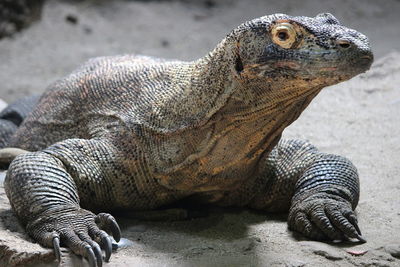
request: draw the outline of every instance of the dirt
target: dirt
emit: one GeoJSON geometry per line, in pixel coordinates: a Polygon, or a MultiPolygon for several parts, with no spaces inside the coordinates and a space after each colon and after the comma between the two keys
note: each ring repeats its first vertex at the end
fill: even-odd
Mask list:
{"type": "MultiPolygon", "coordinates": [[[[361,181],[361,197],[357,210],[360,226],[367,243],[324,243],[307,240],[287,230],[286,215],[261,214],[248,210],[230,210],[213,209],[207,217],[185,221],[151,222],[120,218],[125,246],[115,251],[108,266],[400,266],[400,130],[400,53],[394,51],[400,42],[400,1],[361,1],[340,0],[321,3],[317,1],[234,1],[214,1],[49,1],[45,3],[41,20],[12,38],[0,40],[0,98],[9,103],[21,96],[43,91],[50,82],[68,73],[89,57],[130,53],[137,53],[162,57],[190,60],[204,55],[228,32],[243,21],[266,14],[280,12],[289,14],[314,16],[320,12],[331,12],[345,25],[355,28],[369,36],[377,59],[370,71],[349,81],[323,90],[298,120],[285,131],[285,137],[307,139],[324,151],[343,155],[351,159],[358,168],[361,181]]],[[[0,265],[32,264],[55,265],[52,251],[31,242],[11,212],[4,190],[0,186],[0,265]]],[[[86,266],[86,262],[64,250],[62,266],[86,266]]],[[[0,173],[0,182],[4,177],[4,173],[0,173]]]]}

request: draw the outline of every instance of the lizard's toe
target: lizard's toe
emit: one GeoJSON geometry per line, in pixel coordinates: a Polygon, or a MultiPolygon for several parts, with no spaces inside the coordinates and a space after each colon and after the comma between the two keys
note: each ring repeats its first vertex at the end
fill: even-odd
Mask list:
{"type": "Polygon", "coordinates": [[[62,242],[74,252],[75,254],[80,255],[88,259],[89,263],[90,266],[93,267],[98,266],[102,266],[102,262],[101,253],[97,256],[95,252],[93,252],[97,250],[94,246],[93,241],[91,243],[90,241],[86,239],[85,235],[82,233],[76,233],[72,231],[68,231],[68,232],[62,234],[62,242]]]}
{"type": "Polygon", "coordinates": [[[324,234],[327,238],[320,238],[318,239],[342,240],[344,239],[344,235],[336,229],[335,228],[332,224],[330,220],[327,216],[322,206],[318,206],[312,210],[310,216],[312,221],[324,234]]]}
{"type": "Polygon", "coordinates": [[[101,267],[103,263],[102,247],[105,252],[104,260],[109,261],[112,250],[112,244],[111,239],[107,233],[98,227],[103,226],[111,232],[116,238],[120,239],[120,231],[118,225],[113,217],[109,214],[101,215],[98,221],[101,225],[97,225],[95,221],[96,216],[89,211],[82,209],[74,210],[70,208],[64,211],[57,211],[58,215],[62,214],[62,216],[54,216],[50,213],[41,216],[36,220],[27,225],[27,230],[31,237],[32,237],[42,245],[46,247],[50,247],[54,248],[55,257],[60,262],[61,256],[60,245],[67,247],[75,254],[82,256],[88,260],[91,267],[101,267]]]}
{"type": "Polygon", "coordinates": [[[29,225],[27,229],[27,230],[30,236],[34,239],[40,244],[45,247],[53,248],[55,257],[58,262],[61,262],[60,236],[60,235],[57,231],[53,231],[51,227],[51,224],[46,223],[44,224],[43,224],[38,227],[33,227],[30,230],[29,225]]]}
{"type": "Polygon", "coordinates": [[[306,200],[292,207],[289,214],[289,225],[290,229],[303,233],[306,236],[312,239],[319,240],[346,240],[349,238],[355,238],[362,242],[366,242],[361,233],[357,223],[357,219],[349,203],[343,201],[339,201],[335,199],[328,199],[326,198],[321,200],[313,199],[306,200]]]}
{"type": "Polygon", "coordinates": [[[362,235],[361,231],[358,225],[358,221],[356,216],[353,211],[349,211],[351,212],[345,212],[344,215],[355,228],[357,232],[360,236],[362,235]]]}
{"type": "Polygon", "coordinates": [[[83,241],[90,245],[94,253],[95,259],[96,257],[97,266],[100,267],[102,266],[102,254],[100,246],[94,241],[92,239],[88,234],[84,232],[79,232],[81,233],[77,233],[78,237],[83,241]]]}
{"type": "Polygon", "coordinates": [[[289,226],[291,229],[304,234],[306,236],[312,239],[318,240],[322,240],[327,238],[326,237],[322,231],[314,224],[304,212],[297,212],[295,216],[289,220],[289,226]]]}
{"type": "Polygon", "coordinates": [[[361,232],[358,226],[357,220],[355,215],[353,211],[352,211],[350,207],[344,207],[340,208],[336,207],[329,206],[325,207],[325,211],[331,221],[339,231],[349,238],[354,238],[360,241],[365,243],[367,241],[361,236],[361,232]]]}
{"type": "Polygon", "coordinates": [[[61,262],[61,256],[60,243],[60,239],[58,235],[56,236],[54,236],[52,240],[54,251],[55,256],[57,261],[60,262],[61,262]]]}
{"type": "Polygon", "coordinates": [[[120,228],[118,224],[113,216],[107,213],[100,213],[95,217],[95,221],[99,226],[100,228],[105,230],[106,232],[111,233],[115,241],[119,242],[121,237],[121,232],[120,228]]]}
{"type": "Polygon", "coordinates": [[[112,243],[111,239],[107,233],[105,231],[101,230],[96,226],[89,228],[89,234],[93,239],[94,240],[101,245],[105,252],[105,256],[104,260],[107,262],[108,262],[111,256],[112,250],[112,243]]]}

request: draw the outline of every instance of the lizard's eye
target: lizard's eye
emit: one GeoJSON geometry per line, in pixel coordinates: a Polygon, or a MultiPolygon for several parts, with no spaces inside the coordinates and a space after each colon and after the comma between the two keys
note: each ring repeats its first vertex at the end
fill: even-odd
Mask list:
{"type": "Polygon", "coordinates": [[[296,32],[293,26],[289,23],[284,22],[286,23],[281,23],[274,25],[271,31],[272,39],[273,42],[278,45],[284,48],[291,48],[294,43],[295,43],[296,39],[296,32]]]}

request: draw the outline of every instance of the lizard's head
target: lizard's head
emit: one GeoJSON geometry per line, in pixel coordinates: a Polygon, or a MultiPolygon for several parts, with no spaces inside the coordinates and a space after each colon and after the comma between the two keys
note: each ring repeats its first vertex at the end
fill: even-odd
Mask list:
{"type": "Polygon", "coordinates": [[[233,31],[231,36],[234,36],[235,44],[233,48],[235,60],[235,70],[239,78],[246,80],[253,79],[271,79],[275,81],[289,80],[305,81],[312,84],[325,86],[349,79],[369,69],[373,60],[373,55],[367,37],[356,31],[343,26],[339,22],[333,15],[326,13],[318,15],[314,18],[304,17],[296,17],[280,14],[262,17],[243,24],[233,31]]]}

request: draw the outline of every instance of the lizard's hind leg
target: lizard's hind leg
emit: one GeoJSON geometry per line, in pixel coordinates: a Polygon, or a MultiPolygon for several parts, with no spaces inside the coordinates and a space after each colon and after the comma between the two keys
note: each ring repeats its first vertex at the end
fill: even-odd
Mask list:
{"type": "Polygon", "coordinates": [[[7,146],[8,142],[15,131],[17,130],[18,126],[11,121],[3,119],[0,118],[0,148],[3,148],[7,146]]]}
{"type": "Polygon", "coordinates": [[[29,96],[21,99],[7,106],[4,110],[0,111],[0,169],[7,169],[12,160],[17,156],[26,152],[27,151],[17,148],[7,148],[12,137],[17,130],[19,126],[27,116],[33,109],[38,101],[39,96],[29,96]]]}
{"type": "Polygon", "coordinates": [[[26,97],[19,100],[9,105],[3,110],[0,113],[0,148],[7,147],[8,143],[15,132],[18,128],[18,127],[33,109],[38,101],[39,96],[35,95],[35,96],[26,97]]]}

